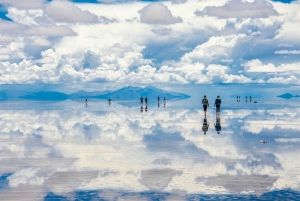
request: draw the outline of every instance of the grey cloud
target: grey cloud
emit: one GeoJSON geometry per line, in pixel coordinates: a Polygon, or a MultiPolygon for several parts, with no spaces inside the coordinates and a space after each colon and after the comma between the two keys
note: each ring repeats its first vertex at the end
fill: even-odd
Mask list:
{"type": "Polygon", "coordinates": [[[153,24],[162,24],[167,25],[169,24],[180,23],[183,21],[182,18],[178,17],[174,17],[168,7],[166,6],[162,3],[150,3],[138,12],[140,15],[140,19],[142,23],[153,24]]]}
{"type": "Polygon", "coordinates": [[[240,193],[245,190],[249,189],[253,190],[257,194],[261,194],[266,191],[270,190],[273,185],[277,180],[279,178],[275,177],[271,177],[267,175],[220,175],[218,176],[211,177],[205,178],[196,178],[197,183],[198,182],[203,182],[207,185],[212,186],[222,186],[224,187],[232,193],[240,193]]]}
{"type": "Polygon", "coordinates": [[[175,175],[180,175],[183,173],[180,171],[169,169],[151,169],[149,170],[145,170],[141,172],[141,176],[140,183],[147,187],[148,189],[153,190],[161,190],[168,186],[172,179],[175,175]]]}
{"type": "Polygon", "coordinates": [[[197,10],[194,14],[198,16],[202,16],[205,14],[209,16],[213,16],[221,18],[266,18],[270,16],[278,15],[278,12],[273,8],[272,4],[264,0],[254,0],[252,3],[248,2],[244,2],[240,0],[232,0],[227,3],[223,6],[219,7],[215,6],[209,6],[205,7],[203,11],[199,11],[197,10]]]}
{"type": "Polygon", "coordinates": [[[0,0],[0,4],[3,4],[8,6],[12,6],[14,7],[26,9],[31,8],[40,8],[42,7],[44,2],[46,1],[44,0],[0,0]]]}
{"type": "Polygon", "coordinates": [[[79,172],[75,171],[73,172],[57,172],[52,175],[46,182],[45,185],[53,192],[59,194],[64,194],[70,192],[74,191],[73,190],[84,182],[87,182],[97,177],[98,176],[98,172],[93,171],[85,172],[79,172]]]}
{"type": "Polygon", "coordinates": [[[76,35],[76,33],[72,30],[69,28],[65,26],[57,26],[53,25],[51,26],[41,26],[33,27],[25,31],[25,35],[36,36],[69,36],[76,35]]]}
{"type": "Polygon", "coordinates": [[[99,22],[102,24],[107,24],[119,22],[116,18],[114,18],[110,19],[103,16],[100,16],[99,18],[99,22]]]}
{"type": "Polygon", "coordinates": [[[81,22],[87,22],[89,23],[98,22],[98,17],[88,11],[83,11],[72,3],[67,1],[51,1],[53,2],[49,3],[45,10],[46,14],[52,19],[58,22],[68,22],[72,23],[81,22]]]}

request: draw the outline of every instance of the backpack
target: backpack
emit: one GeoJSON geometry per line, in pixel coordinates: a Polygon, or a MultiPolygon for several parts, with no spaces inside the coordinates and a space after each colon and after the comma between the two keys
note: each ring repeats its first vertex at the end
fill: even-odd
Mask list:
{"type": "Polygon", "coordinates": [[[207,99],[205,97],[202,101],[203,106],[207,106],[209,104],[207,99]]]}

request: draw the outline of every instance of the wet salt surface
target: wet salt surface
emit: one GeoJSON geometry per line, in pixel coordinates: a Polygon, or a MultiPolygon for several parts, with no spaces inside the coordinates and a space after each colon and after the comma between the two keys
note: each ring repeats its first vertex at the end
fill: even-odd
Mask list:
{"type": "Polygon", "coordinates": [[[0,108],[0,189],[0,200],[79,200],[220,200],[224,199],[255,200],[263,200],[286,199],[299,200],[300,183],[298,154],[300,150],[300,105],[298,99],[287,100],[279,99],[272,100],[265,98],[259,99],[257,104],[245,102],[245,98],[238,102],[233,98],[224,98],[220,114],[217,115],[211,99],[211,105],[208,110],[207,119],[209,127],[205,136],[203,131],[204,113],[199,99],[190,99],[179,101],[167,101],[165,108],[162,101],[159,108],[156,101],[149,104],[147,113],[144,104],[142,112],[138,101],[130,105],[123,102],[108,104],[107,101],[89,102],[87,108],[84,103],[68,101],[62,102],[23,102],[11,103],[3,102],[0,108]],[[221,128],[220,135],[216,130],[215,125],[219,120],[221,128]]]}

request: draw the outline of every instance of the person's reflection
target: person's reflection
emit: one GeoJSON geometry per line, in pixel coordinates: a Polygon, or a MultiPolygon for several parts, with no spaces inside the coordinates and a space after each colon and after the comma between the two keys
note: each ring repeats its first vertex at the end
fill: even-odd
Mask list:
{"type": "Polygon", "coordinates": [[[209,125],[207,121],[206,115],[203,121],[203,124],[202,129],[204,133],[205,136],[207,131],[208,131],[209,125]]]}
{"type": "Polygon", "coordinates": [[[141,105],[140,111],[142,114],[143,110],[143,105],[141,105]]]}
{"type": "Polygon", "coordinates": [[[148,110],[148,106],[146,105],[145,111],[147,112],[148,110]]]}
{"type": "Polygon", "coordinates": [[[159,101],[158,103],[158,109],[160,106],[159,101]]]}
{"type": "Polygon", "coordinates": [[[220,114],[220,110],[217,110],[216,113],[216,123],[214,124],[215,126],[215,130],[216,130],[218,134],[220,134],[221,128],[220,114]]]}

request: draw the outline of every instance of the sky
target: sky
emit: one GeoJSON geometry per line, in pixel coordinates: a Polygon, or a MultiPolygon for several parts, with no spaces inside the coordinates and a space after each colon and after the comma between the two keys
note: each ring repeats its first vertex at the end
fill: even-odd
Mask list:
{"type": "Polygon", "coordinates": [[[67,85],[79,87],[86,85],[103,84],[123,86],[127,85],[184,84],[249,83],[283,84],[300,84],[300,42],[299,38],[300,32],[299,26],[300,20],[300,1],[233,0],[229,1],[219,0],[180,0],[162,1],[82,0],[69,1],[65,0],[0,0],[0,84],[43,85],[67,85]]]}

